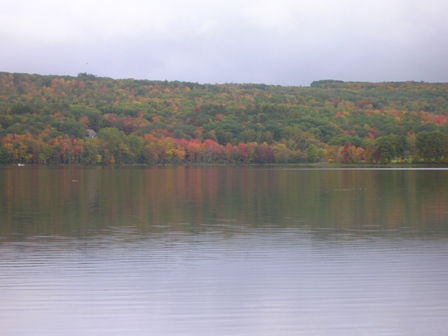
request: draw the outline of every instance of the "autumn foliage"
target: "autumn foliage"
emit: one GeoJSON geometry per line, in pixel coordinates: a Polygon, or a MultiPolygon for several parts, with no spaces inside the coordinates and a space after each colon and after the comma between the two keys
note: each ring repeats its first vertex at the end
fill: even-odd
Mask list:
{"type": "Polygon", "coordinates": [[[71,164],[121,164],[125,163],[146,164],[249,163],[297,163],[318,162],[355,163],[424,162],[437,163],[448,162],[448,84],[442,83],[435,84],[414,82],[390,83],[367,83],[332,81],[313,82],[310,87],[284,87],[259,84],[230,84],[202,85],[195,83],[103,78],[81,73],[77,77],[0,73],[0,163],[71,164]]]}

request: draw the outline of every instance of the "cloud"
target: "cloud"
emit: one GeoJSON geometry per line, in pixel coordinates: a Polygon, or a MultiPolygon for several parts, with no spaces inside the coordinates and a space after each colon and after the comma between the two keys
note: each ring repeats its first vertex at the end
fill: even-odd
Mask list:
{"type": "Polygon", "coordinates": [[[371,81],[408,80],[447,81],[448,74],[445,62],[448,52],[443,40],[448,32],[448,22],[444,16],[448,9],[448,2],[441,0],[416,1],[412,0],[339,0],[291,1],[287,0],[205,1],[154,0],[102,1],[87,0],[71,1],[42,0],[38,1],[17,0],[1,2],[0,7],[0,41],[6,51],[0,55],[1,71],[64,74],[76,75],[79,71],[117,78],[127,77],[193,81],[212,83],[233,82],[260,82],[285,85],[308,85],[311,81],[326,78],[371,81]]]}

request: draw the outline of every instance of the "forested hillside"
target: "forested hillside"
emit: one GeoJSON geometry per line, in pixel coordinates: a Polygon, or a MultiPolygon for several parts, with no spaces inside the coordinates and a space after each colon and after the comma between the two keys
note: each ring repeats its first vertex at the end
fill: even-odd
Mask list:
{"type": "Polygon", "coordinates": [[[155,163],[305,163],[310,162],[365,163],[413,162],[448,163],[448,83],[393,82],[377,83],[345,82],[328,80],[313,82],[310,87],[288,87],[257,84],[199,84],[195,83],[103,78],[81,73],[77,77],[0,73],[0,163],[88,164],[155,163]]]}

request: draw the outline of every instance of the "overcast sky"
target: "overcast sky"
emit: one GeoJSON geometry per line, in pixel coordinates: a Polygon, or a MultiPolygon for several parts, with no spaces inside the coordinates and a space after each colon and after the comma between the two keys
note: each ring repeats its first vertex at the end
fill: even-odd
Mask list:
{"type": "Polygon", "coordinates": [[[407,81],[448,82],[448,0],[188,0],[1,0],[0,5],[0,71],[63,75],[75,75],[84,72],[106,77],[186,81],[204,83],[260,83],[284,85],[309,85],[313,80],[334,79],[349,81],[407,81]]]}

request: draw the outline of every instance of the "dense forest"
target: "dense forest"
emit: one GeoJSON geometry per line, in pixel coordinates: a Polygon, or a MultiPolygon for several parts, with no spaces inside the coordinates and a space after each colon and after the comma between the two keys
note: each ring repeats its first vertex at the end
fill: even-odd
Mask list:
{"type": "Polygon", "coordinates": [[[342,163],[448,163],[448,83],[398,82],[370,83],[327,80],[313,82],[309,87],[290,87],[259,84],[202,84],[186,82],[124,79],[118,80],[82,73],[77,76],[47,76],[0,72],[0,163],[71,164],[159,164],[216,163],[308,163],[319,162],[342,163]]]}

